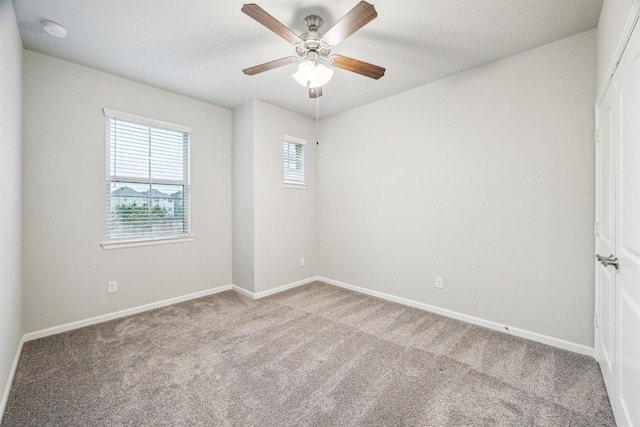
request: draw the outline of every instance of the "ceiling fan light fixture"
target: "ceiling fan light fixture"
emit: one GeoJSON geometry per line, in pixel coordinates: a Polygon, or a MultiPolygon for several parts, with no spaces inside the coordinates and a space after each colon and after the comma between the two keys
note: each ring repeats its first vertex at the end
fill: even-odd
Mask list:
{"type": "Polygon", "coordinates": [[[311,79],[315,68],[315,64],[311,61],[306,61],[299,64],[297,73],[293,74],[293,78],[301,85],[304,87],[308,87],[309,82],[311,79]]]}
{"type": "Polygon", "coordinates": [[[309,86],[314,88],[317,87],[321,87],[328,83],[331,79],[333,75],[333,70],[321,64],[316,64],[313,77],[310,81],[309,86]]]}
{"type": "Polygon", "coordinates": [[[324,86],[333,77],[333,70],[321,64],[317,64],[310,60],[299,64],[297,73],[293,74],[293,77],[301,86],[313,88],[324,86]]]}

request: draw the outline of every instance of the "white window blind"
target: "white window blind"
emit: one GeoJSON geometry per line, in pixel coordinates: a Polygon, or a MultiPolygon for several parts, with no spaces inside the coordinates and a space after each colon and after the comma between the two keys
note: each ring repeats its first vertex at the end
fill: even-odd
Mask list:
{"type": "Polygon", "coordinates": [[[190,204],[189,179],[189,136],[190,128],[105,109],[107,149],[107,186],[106,191],[107,241],[134,241],[185,236],[190,234],[189,210],[190,204]]]}
{"type": "Polygon", "coordinates": [[[284,167],[284,184],[305,185],[305,149],[306,141],[301,139],[286,135],[285,134],[283,151],[284,167]]]}

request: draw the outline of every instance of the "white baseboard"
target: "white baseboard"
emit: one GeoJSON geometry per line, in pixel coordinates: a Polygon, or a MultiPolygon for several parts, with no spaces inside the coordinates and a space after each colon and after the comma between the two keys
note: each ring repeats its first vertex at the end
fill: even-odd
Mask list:
{"type": "Polygon", "coordinates": [[[253,299],[259,299],[271,295],[309,283],[317,279],[317,277],[312,277],[260,292],[254,293],[235,285],[227,285],[173,298],[139,306],[86,319],[68,323],[37,331],[25,334],[23,338],[25,342],[40,338],[99,323],[171,305],[185,301],[198,298],[233,289],[238,292],[253,299]]]}
{"type": "Polygon", "coordinates": [[[275,294],[316,281],[321,281],[328,284],[420,309],[505,333],[509,333],[516,336],[588,356],[594,357],[594,348],[561,339],[517,328],[416,301],[349,284],[324,277],[315,276],[256,293],[248,291],[236,285],[227,285],[135,307],[57,326],[25,334],[20,341],[16,353],[0,403],[0,424],[2,419],[24,343],[28,341],[99,323],[198,298],[229,290],[234,290],[255,300],[275,294]]]}
{"type": "Polygon", "coordinates": [[[170,305],[192,299],[198,298],[232,289],[250,298],[256,300],[316,281],[321,281],[336,286],[427,311],[473,324],[516,336],[589,356],[594,358],[594,349],[580,344],[495,322],[412,300],[322,277],[314,276],[264,291],[255,293],[242,288],[236,285],[228,285],[140,306],[53,327],[30,333],[24,335],[20,345],[20,351],[24,342],[91,325],[170,305]]]}
{"type": "Polygon", "coordinates": [[[225,291],[231,290],[234,287],[231,285],[227,285],[218,287],[181,296],[160,301],[126,309],[115,312],[65,324],[25,334],[24,337],[24,342],[52,335],[87,326],[131,315],[136,314],[158,308],[176,304],[181,302],[206,296],[225,291]]]}
{"type": "Polygon", "coordinates": [[[313,280],[318,280],[329,284],[394,302],[420,309],[473,324],[534,341],[588,356],[594,357],[594,348],[557,338],[513,327],[446,309],[373,290],[352,285],[323,277],[318,277],[313,280]]]}
{"type": "Polygon", "coordinates": [[[315,276],[280,286],[275,288],[260,292],[256,293],[247,290],[236,285],[232,285],[233,289],[238,292],[255,300],[262,298],[285,291],[293,288],[307,284],[320,279],[316,276],[315,276]]]}
{"type": "Polygon", "coordinates": [[[238,286],[236,285],[232,285],[232,289],[237,292],[252,299],[256,299],[254,293],[238,286]]]}
{"type": "Polygon", "coordinates": [[[17,347],[16,352],[13,363],[9,372],[8,378],[3,390],[2,397],[0,401],[0,424],[1,424],[11,389],[12,384],[15,376],[22,351],[23,346],[24,342],[24,337],[22,337],[19,342],[17,347]]]}

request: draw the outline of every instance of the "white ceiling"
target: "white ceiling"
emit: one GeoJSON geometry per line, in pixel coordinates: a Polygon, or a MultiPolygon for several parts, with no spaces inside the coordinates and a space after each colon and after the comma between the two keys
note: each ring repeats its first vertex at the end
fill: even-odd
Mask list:
{"type": "MultiPolygon", "coordinates": [[[[597,27],[602,0],[432,0],[428,1],[370,0],[378,12],[378,17],[333,49],[332,53],[344,55],[385,67],[386,75],[377,81],[336,68],[334,77],[326,86],[318,105],[291,76],[296,70],[295,64],[253,76],[243,75],[241,69],[295,54],[292,46],[240,11],[244,1],[226,0],[90,0],[13,0],[24,48],[97,69],[231,109],[255,98],[313,118],[318,107],[320,118],[342,112],[451,75],[597,27]],[[42,20],[54,21],[68,28],[68,37],[60,40],[45,33],[40,24],[42,20]]],[[[298,34],[306,31],[303,20],[308,14],[317,14],[325,20],[320,32],[325,32],[356,4],[357,0],[327,1],[323,0],[271,1],[255,0],[262,8],[298,34]]]]}

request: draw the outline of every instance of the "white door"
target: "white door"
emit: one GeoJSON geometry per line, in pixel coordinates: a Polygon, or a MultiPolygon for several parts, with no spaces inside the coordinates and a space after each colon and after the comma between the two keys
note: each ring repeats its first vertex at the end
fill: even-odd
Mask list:
{"type": "Polygon", "coordinates": [[[640,426],[640,29],[636,29],[632,34],[606,95],[598,109],[597,177],[596,220],[596,250],[602,261],[596,268],[596,335],[595,349],[618,426],[640,426]]]}
{"type": "MultiPolygon", "coordinates": [[[[612,85],[598,110],[599,127],[596,137],[596,186],[597,190],[596,223],[596,253],[602,256],[614,255],[615,247],[616,226],[615,222],[616,144],[615,108],[617,99],[617,94],[612,85]]],[[[614,401],[615,388],[615,378],[614,361],[616,349],[615,323],[616,315],[616,272],[614,267],[607,267],[596,260],[596,316],[595,351],[611,401],[614,401]]]]}
{"type": "Polygon", "coordinates": [[[616,347],[618,355],[617,395],[618,401],[618,423],[622,425],[640,426],[640,32],[637,27],[624,53],[617,72],[619,99],[617,107],[618,113],[618,134],[619,132],[616,217],[616,254],[619,259],[620,268],[617,278],[618,295],[617,314],[617,324],[618,330],[616,347]]]}

